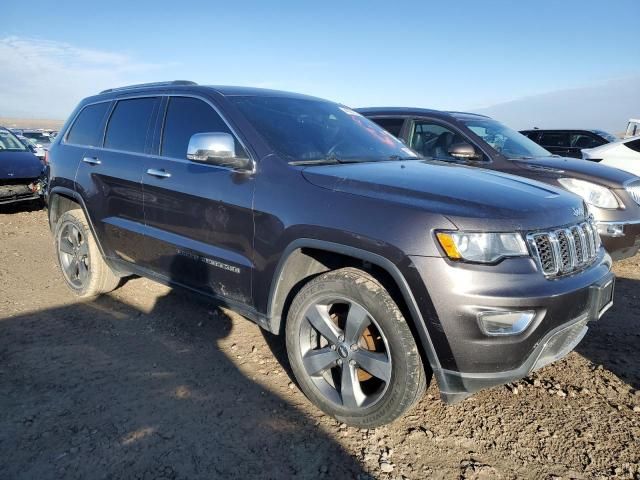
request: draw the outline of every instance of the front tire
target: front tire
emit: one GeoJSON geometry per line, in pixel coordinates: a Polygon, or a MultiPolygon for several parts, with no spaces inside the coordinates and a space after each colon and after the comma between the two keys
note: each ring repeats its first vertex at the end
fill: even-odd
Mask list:
{"type": "Polygon", "coordinates": [[[419,400],[426,388],[426,375],[416,343],[402,313],[385,288],[371,274],[355,268],[344,268],[320,275],[305,285],[296,296],[287,315],[286,334],[287,352],[294,375],[306,396],[324,412],[349,425],[364,428],[371,428],[389,423],[398,418],[419,400]]]}
{"type": "Polygon", "coordinates": [[[62,214],[56,224],[54,232],[56,256],[66,284],[78,297],[90,297],[109,292],[116,288],[119,283],[120,279],[105,262],[100,252],[84,214],[81,209],[73,209],[62,214]]]}

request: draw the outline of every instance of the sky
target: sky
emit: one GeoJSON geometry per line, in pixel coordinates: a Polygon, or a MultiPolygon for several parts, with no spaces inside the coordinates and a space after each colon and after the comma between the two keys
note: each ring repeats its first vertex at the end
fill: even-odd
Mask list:
{"type": "MultiPolygon", "coordinates": [[[[323,97],[355,107],[390,105],[478,111],[511,104],[510,119],[519,128],[529,127],[526,106],[567,91],[583,91],[586,96],[573,103],[584,108],[574,115],[577,122],[584,114],[590,90],[615,91],[620,81],[639,85],[627,104],[640,110],[639,0],[613,0],[606,2],[591,0],[540,0],[533,2],[498,0],[470,1],[313,1],[195,1],[169,2],[140,0],[97,2],[78,1],[32,2],[6,2],[0,15],[0,116],[65,119],[80,99],[109,87],[150,81],[186,79],[205,84],[245,85],[293,91],[323,97]]],[[[613,119],[625,112],[603,112],[613,119]]],[[[622,129],[627,118],[618,119],[622,129]]]]}

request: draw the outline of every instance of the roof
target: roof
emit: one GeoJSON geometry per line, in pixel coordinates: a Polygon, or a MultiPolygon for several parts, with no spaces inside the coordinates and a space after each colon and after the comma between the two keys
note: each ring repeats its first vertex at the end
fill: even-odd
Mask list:
{"type": "Polygon", "coordinates": [[[250,87],[234,86],[200,85],[194,82],[186,80],[172,80],[174,81],[156,82],[111,88],[102,91],[96,96],[115,94],[125,94],[136,93],[142,91],[153,91],[170,89],[173,90],[212,90],[224,96],[255,96],[296,98],[314,100],[324,100],[319,98],[300,94],[282,91],[250,87]]]}
{"type": "Polygon", "coordinates": [[[479,114],[467,112],[445,111],[431,109],[412,107],[367,107],[355,109],[360,113],[364,115],[402,116],[414,117],[427,116],[453,116],[458,118],[463,117],[473,117],[490,118],[486,116],[479,114]]]}

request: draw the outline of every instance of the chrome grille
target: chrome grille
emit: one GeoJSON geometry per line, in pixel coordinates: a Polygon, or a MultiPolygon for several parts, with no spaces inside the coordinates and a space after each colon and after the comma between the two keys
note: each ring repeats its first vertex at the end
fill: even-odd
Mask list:
{"type": "Polygon", "coordinates": [[[546,232],[536,232],[528,234],[527,238],[537,261],[545,276],[552,278],[572,273],[581,270],[594,262],[600,248],[600,239],[596,229],[591,222],[585,222],[565,228],[556,229],[546,232]]]}
{"type": "Polygon", "coordinates": [[[634,200],[636,203],[640,205],[640,181],[636,181],[628,185],[626,188],[627,191],[634,200]]]}

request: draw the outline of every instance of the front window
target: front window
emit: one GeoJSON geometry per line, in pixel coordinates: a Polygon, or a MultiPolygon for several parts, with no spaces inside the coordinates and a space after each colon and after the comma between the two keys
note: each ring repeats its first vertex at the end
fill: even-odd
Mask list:
{"type": "Polygon", "coordinates": [[[285,97],[245,96],[229,97],[273,149],[281,153],[291,162],[350,162],[395,160],[403,158],[418,158],[417,154],[409,149],[392,135],[358,113],[346,107],[326,101],[285,97]]]}
{"type": "Polygon", "coordinates": [[[512,159],[522,158],[545,157],[550,156],[551,153],[517,131],[513,130],[494,120],[488,119],[463,120],[466,126],[495,150],[507,158],[512,159]]]}
{"type": "Polygon", "coordinates": [[[416,121],[410,139],[410,145],[413,150],[426,157],[444,161],[461,161],[459,159],[449,153],[453,145],[464,143],[468,143],[468,141],[458,133],[440,124],[429,121],[416,121]]]}
{"type": "Polygon", "coordinates": [[[0,152],[6,151],[15,152],[19,152],[26,151],[27,147],[13,134],[7,130],[0,130],[0,152]]]}

